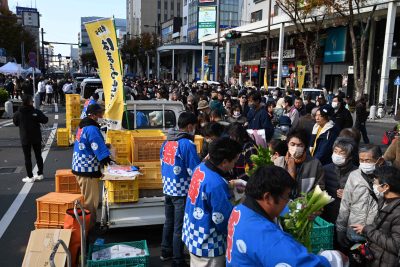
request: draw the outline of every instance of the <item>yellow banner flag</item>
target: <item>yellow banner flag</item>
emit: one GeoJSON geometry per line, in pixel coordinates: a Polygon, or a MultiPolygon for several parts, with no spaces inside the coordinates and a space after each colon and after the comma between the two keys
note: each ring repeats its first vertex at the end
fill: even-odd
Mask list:
{"type": "Polygon", "coordinates": [[[114,23],[114,20],[110,18],[86,23],[85,26],[98,63],[100,73],[104,92],[105,102],[105,113],[104,118],[109,129],[120,129],[121,125],[124,108],[123,83],[122,63],[119,52],[114,23]]]}
{"type": "Polygon", "coordinates": [[[265,68],[264,77],[264,84],[263,84],[265,89],[268,90],[267,75],[267,68],[265,68]]]}
{"type": "Polygon", "coordinates": [[[301,92],[303,87],[305,78],[306,66],[302,65],[298,65],[297,68],[297,74],[298,84],[298,88],[300,91],[301,92]]]}

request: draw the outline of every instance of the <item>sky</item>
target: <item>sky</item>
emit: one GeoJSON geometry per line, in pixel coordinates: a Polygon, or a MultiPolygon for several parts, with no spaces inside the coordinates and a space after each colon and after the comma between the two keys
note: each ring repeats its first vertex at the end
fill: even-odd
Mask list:
{"type": "MultiPolygon", "coordinates": [[[[78,42],[78,34],[80,31],[80,17],[92,16],[107,17],[126,18],[126,0],[8,0],[9,8],[14,14],[16,11],[16,6],[31,7],[35,8],[36,7],[41,15],[40,20],[40,26],[44,28],[44,40],[46,41],[76,43],[78,42]]],[[[70,45],[55,45],[55,54],[61,53],[64,56],[70,56],[70,45]]]]}

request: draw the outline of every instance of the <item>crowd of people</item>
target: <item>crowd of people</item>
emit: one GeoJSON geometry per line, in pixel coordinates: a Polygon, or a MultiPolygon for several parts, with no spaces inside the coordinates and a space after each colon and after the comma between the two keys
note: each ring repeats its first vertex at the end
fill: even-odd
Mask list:
{"type": "Polygon", "coordinates": [[[277,222],[282,211],[289,201],[311,191],[318,185],[336,199],[326,207],[320,216],[327,221],[335,225],[334,248],[345,261],[347,255],[352,266],[399,266],[400,236],[398,230],[400,210],[400,186],[397,150],[397,138],[383,156],[380,146],[369,143],[365,125],[368,115],[366,108],[366,95],[353,104],[340,90],[337,94],[320,95],[316,99],[306,98],[305,102],[298,91],[277,90],[271,91],[248,88],[225,87],[221,85],[211,87],[206,84],[185,85],[176,82],[160,85],[151,81],[134,81],[130,85],[134,99],[167,99],[173,101],[182,101],[186,110],[179,119],[178,127],[161,149],[162,174],[166,199],[166,221],[164,227],[161,260],[173,259],[173,266],[186,266],[181,239],[189,250],[191,266],[274,266],[282,262],[297,267],[301,262],[305,266],[331,266],[326,259],[333,257],[309,254],[305,248],[287,235],[277,222]],[[251,130],[262,130],[275,166],[259,168],[250,178],[246,171],[254,167],[250,156],[257,153],[257,145],[263,144],[251,130]],[[232,203],[232,187],[243,186],[242,180],[247,181],[244,202],[235,208],[232,203]],[[202,134],[205,140],[202,154],[198,158],[192,142],[194,133],[202,134]],[[356,244],[360,244],[363,249],[350,249],[356,244]],[[287,254],[289,247],[292,253],[287,254]]]}

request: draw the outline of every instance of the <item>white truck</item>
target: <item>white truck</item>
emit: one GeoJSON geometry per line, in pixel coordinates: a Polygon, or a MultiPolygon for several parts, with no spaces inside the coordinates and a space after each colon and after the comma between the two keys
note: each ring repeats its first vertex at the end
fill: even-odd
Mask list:
{"type": "MultiPolygon", "coordinates": [[[[164,205],[164,198],[162,189],[158,190],[140,190],[139,201],[132,203],[111,203],[103,199],[102,206],[101,226],[104,228],[115,228],[139,226],[163,224],[165,220],[164,205]]],[[[169,129],[177,126],[179,116],[184,110],[184,105],[180,102],[162,100],[162,101],[151,100],[147,101],[127,101],[127,114],[124,114],[122,127],[129,130],[142,129],[159,129],[165,132],[169,129]],[[138,113],[147,118],[148,124],[144,125],[138,118],[138,113]],[[156,119],[153,118],[155,113],[156,119]]],[[[103,197],[106,190],[103,186],[103,197]]]]}

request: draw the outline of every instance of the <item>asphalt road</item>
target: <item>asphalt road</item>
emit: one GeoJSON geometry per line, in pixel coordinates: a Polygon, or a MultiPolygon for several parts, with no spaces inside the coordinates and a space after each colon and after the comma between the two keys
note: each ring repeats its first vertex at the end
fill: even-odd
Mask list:
{"type": "MultiPolygon", "coordinates": [[[[26,197],[16,214],[8,226],[6,225],[4,234],[1,237],[1,224],[0,228],[0,266],[20,266],[22,263],[29,237],[30,231],[34,230],[34,222],[36,219],[36,198],[37,198],[55,190],[54,176],[57,169],[65,169],[70,168],[71,162],[72,148],[61,148],[57,147],[54,140],[46,159],[44,173],[45,179],[39,182],[35,182],[26,197]]],[[[0,217],[3,221],[5,215],[8,210],[17,197],[24,185],[21,179],[26,176],[22,151],[19,140],[18,129],[12,125],[10,120],[0,119],[0,217]]],[[[147,227],[136,227],[110,230],[100,235],[107,242],[119,242],[139,240],[147,240],[151,256],[150,260],[151,266],[169,266],[171,263],[163,263],[159,260],[162,226],[151,226],[147,227]]],[[[383,132],[393,127],[395,123],[391,121],[381,121],[379,122],[369,122],[367,129],[372,143],[380,144],[383,132]]],[[[65,111],[61,106],[58,113],[55,112],[54,106],[46,106],[42,108],[50,120],[48,125],[51,127],[54,123],[58,123],[58,127],[65,127],[65,111]]],[[[48,131],[45,137],[49,136],[50,131],[48,131]]]]}

